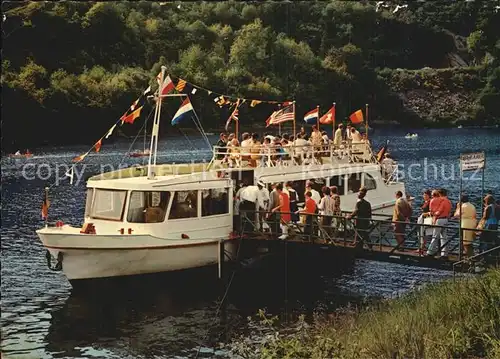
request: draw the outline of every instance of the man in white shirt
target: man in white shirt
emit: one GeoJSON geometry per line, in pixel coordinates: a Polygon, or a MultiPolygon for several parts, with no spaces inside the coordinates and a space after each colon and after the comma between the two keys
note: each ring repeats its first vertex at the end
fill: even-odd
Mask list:
{"type": "Polygon", "coordinates": [[[239,206],[240,214],[243,219],[243,232],[252,232],[254,229],[254,224],[256,220],[255,212],[259,203],[260,191],[259,187],[255,185],[244,186],[239,195],[240,199],[240,208],[239,206]]]}
{"type": "Polygon", "coordinates": [[[321,196],[318,191],[312,188],[312,183],[311,181],[307,181],[306,184],[306,191],[304,192],[311,192],[312,196],[311,197],[316,203],[317,206],[319,204],[321,200],[321,196]]]}
{"type": "Polygon", "coordinates": [[[258,216],[258,225],[261,231],[265,228],[263,227],[269,227],[265,221],[266,212],[269,211],[270,194],[268,190],[263,182],[259,181],[257,185],[259,189],[259,195],[257,200],[258,206],[258,211],[260,212],[258,216]]]}
{"type": "Polygon", "coordinates": [[[297,134],[297,138],[294,142],[294,148],[295,156],[300,158],[302,160],[308,156],[308,152],[310,151],[311,143],[303,138],[301,134],[297,134]]]}
{"type": "Polygon", "coordinates": [[[343,124],[339,124],[337,130],[335,131],[334,138],[334,144],[336,147],[340,146],[342,141],[343,131],[344,127],[343,124]]]}

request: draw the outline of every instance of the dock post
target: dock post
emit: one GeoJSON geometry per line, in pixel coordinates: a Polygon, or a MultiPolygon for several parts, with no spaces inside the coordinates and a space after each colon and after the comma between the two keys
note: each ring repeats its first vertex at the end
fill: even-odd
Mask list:
{"type": "Polygon", "coordinates": [[[221,280],[222,280],[223,276],[223,272],[224,258],[225,253],[224,250],[224,239],[220,239],[218,243],[218,279],[221,280]]]}

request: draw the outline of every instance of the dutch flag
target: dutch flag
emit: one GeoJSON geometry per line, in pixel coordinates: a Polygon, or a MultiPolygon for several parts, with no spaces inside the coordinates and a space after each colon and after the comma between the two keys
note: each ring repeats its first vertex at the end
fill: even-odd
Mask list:
{"type": "Polygon", "coordinates": [[[181,105],[175,114],[172,120],[171,124],[174,125],[178,124],[178,123],[186,117],[191,115],[194,110],[189,99],[190,98],[186,98],[181,105]]]}
{"type": "Polygon", "coordinates": [[[313,124],[317,123],[319,115],[319,111],[318,108],[314,108],[316,109],[310,111],[304,115],[304,121],[308,124],[313,124]]]}

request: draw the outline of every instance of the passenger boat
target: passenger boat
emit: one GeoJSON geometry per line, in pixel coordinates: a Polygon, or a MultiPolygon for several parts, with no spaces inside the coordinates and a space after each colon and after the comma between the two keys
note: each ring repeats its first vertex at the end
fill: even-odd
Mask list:
{"type": "MultiPolygon", "coordinates": [[[[181,164],[156,164],[156,153],[162,98],[170,95],[156,96],[156,108],[150,148],[148,166],[126,168],[97,175],[87,180],[87,196],[82,228],[59,223],[56,227],[47,225],[37,231],[40,240],[54,258],[58,259],[64,273],[70,281],[94,278],[124,276],[181,270],[217,264],[220,259],[220,242],[224,239],[225,261],[235,257],[237,242],[231,240],[233,228],[233,197],[235,189],[244,181],[250,184],[260,181],[269,185],[278,182],[294,181],[299,196],[302,200],[306,180],[314,180],[318,190],[323,185],[337,185],[341,195],[342,210],[352,211],[356,203],[358,191],[362,185],[368,189],[367,199],[371,202],[375,214],[387,214],[393,210],[395,192],[401,190],[404,194],[404,184],[399,182],[395,173],[382,175],[382,169],[372,153],[369,142],[351,143],[340,146],[326,146],[317,150],[291,147],[289,158],[277,161],[272,153],[263,151],[256,160],[256,153],[245,153],[245,148],[233,147],[230,154],[225,152],[226,148],[213,147],[213,160],[209,163],[181,164]],[[232,157],[230,162],[225,160],[226,155],[232,157]]],[[[161,75],[164,79],[165,70],[164,66],[161,75]]]]}
{"type": "Polygon", "coordinates": [[[407,133],[409,134],[406,134],[405,138],[408,139],[414,139],[418,138],[418,134],[414,133],[413,134],[407,133]]]}

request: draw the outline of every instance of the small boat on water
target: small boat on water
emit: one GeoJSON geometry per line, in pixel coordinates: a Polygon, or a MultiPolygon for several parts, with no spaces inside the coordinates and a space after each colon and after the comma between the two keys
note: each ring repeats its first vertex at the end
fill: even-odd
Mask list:
{"type": "Polygon", "coordinates": [[[407,133],[409,134],[406,134],[405,138],[408,139],[414,139],[418,138],[418,134],[414,133],[413,134],[407,133]]]}
{"type": "Polygon", "coordinates": [[[150,151],[149,150],[146,150],[142,151],[136,151],[131,153],[130,152],[128,156],[131,157],[146,157],[150,155],[150,151]]]}
{"type": "Polygon", "coordinates": [[[461,125],[460,124],[457,128],[461,129],[462,128],[464,127],[461,125]]]}
{"type": "MultiPolygon", "coordinates": [[[[395,164],[386,169],[373,153],[368,141],[347,143],[339,146],[330,144],[318,149],[295,145],[288,148],[288,158],[276,162],[270,151],[263,146],[258,154],[243,147],[233,146],[229,155],[226,147],[214,147],[211,163],[167,164],[156,164],[158,136],[162,102],[158,99],[176,95],[161,95],[157,93],[153,96],[157,99],[148,165],[117,170],[96,175],[88,179],[85,210],[82,226],[72,226],[58,221],[55,226],[46,226],[36,231],[49,256],[57,259],[57,265],[71,282],[88,279],[176,271],[213,265],[222,260],[231,260],[236,257],[238,241],[232,240],[234,207],[233,198],[243,182],[249,185],[260,183],[269,188],[273,184],[293,181],[298,195],[298,202],[304,202],[305,183],[311,179],[319,192],[322,186],[338,186],[342,211],[352,211],[355,207],[359,190],[363,185],[368,191],[368,198],[372,206],[373,215],[392,213],[394,206],[394,193],[401,190],[406,197],[404,183],[399,181],[395,164]],[[219,258],[220,244],[223,239],[226,256],[219,258]],[[229,165],[226,155],[234,161],[234,165],[229,165]]],[[[164,83],[166,67],[162,67],[158,83],[164,83]]]]}

